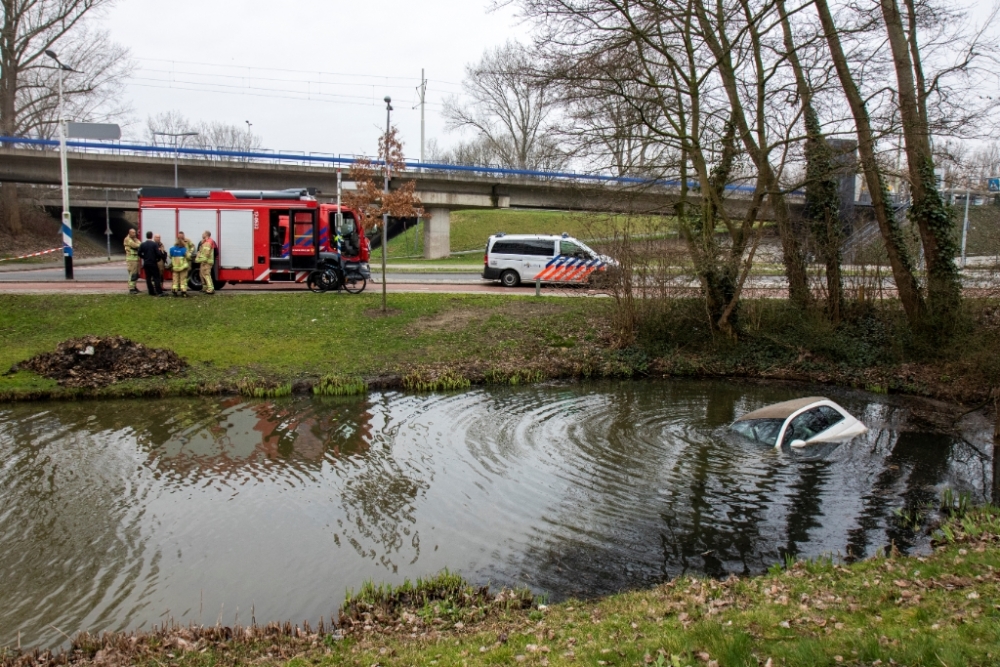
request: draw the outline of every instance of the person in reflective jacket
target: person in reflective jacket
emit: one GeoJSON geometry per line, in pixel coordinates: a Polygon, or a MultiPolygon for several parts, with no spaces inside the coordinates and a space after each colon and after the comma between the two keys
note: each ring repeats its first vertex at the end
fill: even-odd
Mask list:
{"type": "Polygon", "coordinates": [[[184,239],[178,236],[175,244],[170,248],[169,253],[171,261],[171,269],[173,277],[172,288],[172,292],[174,296],[187,297],[187,281],[190,268],[190,263],[188,257],[188,248],[184,239]]]}
{"type": "Polygon", "coordinates": [[[189,239],[188,239],[183,231],[178,231],[178,239],[183,242],[187,249],[187,257],[189,264],[195,258],[196,249],[193,242],[189,239]]]}
{"type": "Polygon", "coordinates": [[[214,286],[212,278],[212,271],[214,263],[215,249],[215,245],[212,239],[210,231],[205,231],[202,236],[202,240],[199,246],[197,254],[195,258],[195,263],[199,265],[199,273],[204,293],[208,295],[214,294],[214,286]]]}
{"type": "Polygon", "coordinates": [[[135,229],[129,229],[123,244],[125,253],[126,262],[126,266],[128,273],[128,288],[130,294],[139,294],[136,284],[139,273],[139,256],[138,251],[141,244],[139,240],[135,229]]]}

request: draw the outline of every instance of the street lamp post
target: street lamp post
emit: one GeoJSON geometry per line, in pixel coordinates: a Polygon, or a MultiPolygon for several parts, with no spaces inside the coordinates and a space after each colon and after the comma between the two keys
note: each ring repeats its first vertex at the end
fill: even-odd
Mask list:
{"type": "Polygon", "coordinates": [[[67,139],[66,124],[63,105],[63,77],[65,71],[76,72],[72,68],[62,63],[55,52],[51,50],[45,50],[46,55],[53,59],[58,64],[58,118],[60,142],[60,160],[62,199],[62,208],[61,221],[64,249],[65,280],[73,280],[73,252],[72,229],[68,187],[68,165],[66,139],[67,139]]]}
{"type": "Polygon", "coordinates": [[[384,184],[383,207],[382,244],[382,310],[387,312],[386,279],[386,264],[388,248],[387,245],[387,234],[388,212],[386,208],[386,196],[389,191],[390,172],[389,153],[390,116],[392,109],[390,96],[386,96],[384,100],[386,104],[387,117],[386,132],[383,144],[384,152],[384,184]]]}
{"type": "Polygon", "coordinates": [[[200,135],[196,132],[182,132],[178,133],[160,132],[153,132],[153,136],[164,136],[173,138],[175,158],[174,161],[174,187],[178,188],[178,153],[180,145],[182,145],[185,138],[200,135]]]}

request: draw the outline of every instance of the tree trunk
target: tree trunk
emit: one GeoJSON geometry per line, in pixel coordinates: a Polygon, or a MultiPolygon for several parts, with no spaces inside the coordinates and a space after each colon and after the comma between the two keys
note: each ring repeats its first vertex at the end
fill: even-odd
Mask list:
{"type": "MultiPolygon", "coordinates": [[[[705,39],[712,51],[731,109],[731,118],[738,131],[741,141],[754,165],[759,171],[768,192],[768,199],[775,217],[781,241],[790,301],[800,307],[808,307],[812,301],[801,243],[792,224],[788,206],[776,174],[768,159],[764,137],[759,135],[759,141],[755,141],[739,93],[739,81],[732,63],[732,51],[725,34],[724,23],[713,24],[703,4],[698,2],[693,5],[705,39]]],[[[753,26],[751,30],[755,59],[760,61],[762,46],[753,26]]],[[[759,89],[758,94],[758,108],[754,109],[761,123],[767,112],[763,105],[764,97],[759,89]]],[[[765,85],[762,69],[758,63],[758,89],[765,85]]]]}
{"type": "Polygon", "coordinates": [[[833,62],[856,124],[860,162],[872,200],[873,207],[893,274],[900,300],[911,326],[921,325],[924,314],[924,304],[919,285],[913,272],[912,262],[905,247],[902,232],[889,205],[886,188],[875,155],[875,142],[866,104],[854,80],[828,5],[826,0],[814,0],[833,62]]]}
{"type": "Polygon", "coordinates": [[[999,394],[994,390],[995,427],[993,436],[992,467],[992,501],[993,505],[1000,507],[1000,399],[998,399],[999,394]]]}
{"type": "Polygon", "coordinates": [[[915,63],[910,53],[919,53],[918,46],[907,38],[898,6],[895,0],[879,0],[892,53],[898,86],[899,108],[903,131],[913,201],[910,212],[911,218],[918,228],[923,246],[927,267],[927,296],[931,316],[941,324],[955,311],[961,298],[961,288],[958,271],[954,259],[957,249],[953,236],[952,221],[936,186],[931,148],[925,106],[926,91],[918,89],[914,74],[915,63]]]}
{"type": "Polygon", "coordinates": [[[777,0],[776,4],[782,25],[785,50],[793,71],[803,111],[806,139],[804,152],[807,162],[805,216],[809,223],[817,248],[826,268],[827,294],[827,312],[833,322],[840,322],[843,294],[841,271],[841,246],[843,238],[839,217],[839,183],[834,177],[834,167],[831,148],[822,131],[821,123],[813,105],[813,91],[799,60],[788,15],[783,0],[777,0]]]}
{"type": "Polygon", "coordinates": [[[4,225],[7,231],[13,236],[17,236],[23,232],[23,228],[20,213],[20,203],[15,183],[5,182],[0,185],[0,198],[2,198],[3,218],[4,225]]]}

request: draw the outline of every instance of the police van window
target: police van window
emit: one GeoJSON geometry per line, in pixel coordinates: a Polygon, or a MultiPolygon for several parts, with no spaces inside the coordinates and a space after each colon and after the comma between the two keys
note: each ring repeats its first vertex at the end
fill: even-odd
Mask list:
{"type": "Polygon", "coordinates": [[[560,241],[560,254],[566,256],[580,258],[589,258],[589,253],[576,243],[571,241],[560,241]]]}
{"type": "Polygon", "coordinates": [[[528,240],[524,242],[526,247],[524,254],[548,257],[554,255],[554,245],[553,241],[537,240],[528,240]]]}
{"type": "Polygon", "coordinates": [[[493,244],[492,251],[493,253],[504,254],[520,254],[518,247],[518,243],[514,241],[497,241],[493,244]]]}

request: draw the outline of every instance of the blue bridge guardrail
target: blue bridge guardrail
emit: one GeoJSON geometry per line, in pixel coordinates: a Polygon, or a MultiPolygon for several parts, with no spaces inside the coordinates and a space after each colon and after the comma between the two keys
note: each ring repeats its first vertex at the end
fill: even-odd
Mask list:
{"type": "MultiPolygon", "coordinates": [[[[107,153],[126,152],[171,156],[178,155],[205,157],[233,158],[250,161],[287,162],[349,166],[363,159],[369,159],[373,165],[381,165],[381,161],[360,157],[345,157],[312,153],[283,153],[267,151],[244,151],[209,148],[152,146],[141,144],[113,143],[75,140],[66,140],[67,147],[89,149],[107,153]]],[[[630,176],[614,176],[573,172],[518,169],[498,167],[405,161],[406,168],[463,173],[477,173],[504,176],[519,176],[531,178],[584,181],[628,185],[640,185],[679,188],[681,184],[680,180],[653,179],[630,176]]],[[[0,145],[22,145],[44,147],[59,147],[59,140],[22,137],[0,136],[0,145]]],[[[725,187],[730,192],[752,193],[756,190],[751,186],[731,184],[725,187]]],[[[688,187],[694,190],[700,189],[698,182],[689,182],[688,187]]]]}

